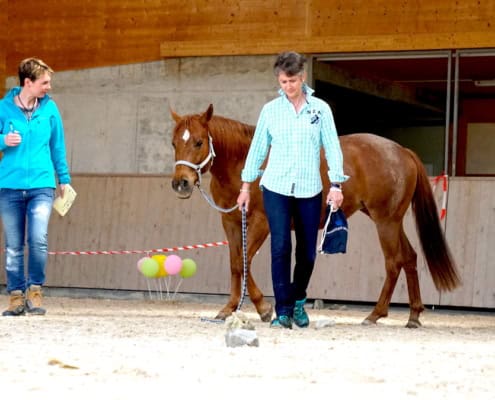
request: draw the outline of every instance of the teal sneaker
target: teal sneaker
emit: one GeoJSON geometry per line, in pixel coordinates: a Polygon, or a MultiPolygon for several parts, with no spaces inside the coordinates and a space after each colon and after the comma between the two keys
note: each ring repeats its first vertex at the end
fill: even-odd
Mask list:
{"type": "Polygon", "coordinates": [[[292,329],[292,320],[289,316],[283,315],[281,315],[271,321],[270,327],[273,328],[281,328],[292,329]]]}
{"type": "Polygon", "coordinates": [[[306,300],[307,299],[303,299],[301,300],[297,300],[295,303],[293,314],[293,318],[294,322],[297,326],[301,328],[308,327],[309,325],[309,319],[308,315],[305,310],[304,307],[306,300]]]}

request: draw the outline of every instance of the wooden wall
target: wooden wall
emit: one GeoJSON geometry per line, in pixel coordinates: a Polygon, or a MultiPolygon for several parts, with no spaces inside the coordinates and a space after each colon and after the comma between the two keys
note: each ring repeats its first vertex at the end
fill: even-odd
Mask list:
{"type": "Polygon", "coordinates": [[[495,308],[495,178],[472,178],[455,178],[451,180],[447,208],[449,212],[447,223],[447,237],[458,266],[463,282],[462,288],[451,293],[442,294],[442,303],[451,305],[460,304],[495,308]]]}
{"type": "Polygon", "coordinates": [[[316,0],[273,2],[268,3],[263,0],[244,1],[235,9],[209,9],[190,15],[191,26],[182,25],[177,28],[174,37],[162,41],[161,56],[168,57],[189,55],[254,54],[272,54],[284,49],[295,49],[301,52],[312,53],[465,48],[489,47],[495,45],[495,33],[494,28],[495,8],[492,2],[487,1],[411,0],[392,1],[388,0],[316,0]]]}
{"type": "MultiPolygon", "coordinates": [[[[147,290],[157,291],[159,282],[165,287],[166,282],[145,279],[136,267],[137,261],[145,255],[141,251],[209,244],[226,240],[221,226],[219,213],[209,206],[197,190],[189,200],[178,200],[170,187],[171,178],[167,176],[115,176],[75,175],[73,185],[79,193],[74,206],[64,218],[54,214],[51,219],[49,250],[55,253],[49,256],[46,285],[54,287],[147,290]],[[65,255],[61,251],[82,252],[102,252],[111,250],[119,252],[114,255],[97,254],[65,255]]],[[[418,270],[424,304],[472,307],[495,308],[495,246],[495,178],[455,178],[450,181],[447,206],[447,218],[443,221],[448,241],[459,269],[463,285],[452,293],[439,293],[435,289],[418,244],[414,223],[409,212],[405,224],[405,229],[418,253],[418,270]]],[[[349,219],[350,233],[347,254],[318,256],[316,268],[308,292],[310,298],[347,301],[376,302],[385,278],[384,262],[374,225],[367,217],[359,213],[349,219]]],[[[193,258],[198,264],[198,274],[180,283],[179,291],[185,293],[229,294],[230,290],[230,274],[228,246],[220,245],[206,248],[169,251],[165,254],[177,254],[183,258],[193,258]]],[[[253,261],[253,274],[265,295],[272,295],[270,268],[269,241],[267,241],[253,261]]],[[[392,302],[407,304],[407,289],[404,274],[401,274],[392,302]]],[[[442,204],[443,192],[440,185],[436,188],[437,204],[442,204]]],[[[170,277],[170,287],[174,290],[179,282],[178,277],[170,277]]],[[[206,188],[210,179],[207,175],[204,182],[206,188]]],[[[6,282],[2,272],[0,283],[6,282]]]]}
{"type": "MultiPolygon", "coordinates": [[[[198,0],[187,2],[180,0],[150,0],[142,3],[132,0],[88,0],[75,2],[71,0],[46,0],[41,4],[33,0],[0,0],[3,19],[7,9],[8,29],[1,37],[8,39],[0,51],[0,81],[4,82],[6,75],[14,75],[20,59],[33,55],[42,58],[57,71],[151,61],[166,57],[271,54],[290,48],[301,52],[314,53],[427,49],[495,47],[495,4],[487,0],[403,0],[399,1],[379,0],[294,0],[276,1],[254,0],[198,0]],[[6,54],[6,69],[2,70],[2,51],[6,54]]],[[[1,23],[2,30],[7,24],[1,23]]]]}
{"type": "Polygon", "coordinates": [[[8,14],[7,11],[7,0],[0,0],[0,97],[2,97],[5,89],[5,80],[7,72],[7,37],[8,32],[7,25],[8,14]]]}

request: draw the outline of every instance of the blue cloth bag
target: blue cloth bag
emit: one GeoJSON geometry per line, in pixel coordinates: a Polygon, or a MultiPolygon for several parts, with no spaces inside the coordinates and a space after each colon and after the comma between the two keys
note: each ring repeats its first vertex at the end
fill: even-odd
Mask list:
{"type": "Polygon", "coordinates": [[[346,249],[348,236],[348,224],[345,216],[341,209],[333,210],[331,205],[329,204],[326,209],[326,216],[320,244],[318,251],[321,254],[327,254],[346,253],[346,249]]]}

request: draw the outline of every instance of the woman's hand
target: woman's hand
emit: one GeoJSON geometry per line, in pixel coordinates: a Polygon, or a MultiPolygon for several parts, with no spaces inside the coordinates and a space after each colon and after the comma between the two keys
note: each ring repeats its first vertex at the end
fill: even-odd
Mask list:
{"type": "Polygon", "coordinates": [[[4,142],[7,146],[12,147],[18,146],[21,143],[22,139],[21,135],[16,131],[14,131],[6,134],[4,138],[4,142]]]}
{"type": "Polygon", "coordinates": [[[344,197],[341,189],[335,188],[330,188],[330,189],[327,196],[327,204],[331,202],[335,210],[341,207],[344,197]]]}
{"type": "Polygon", "coordinates": [[[65,188],[66,184],[59,184],[59,193],[62,198],[64,195],[65,188]]]}
{"type": "Polygon", "coordinates": [[[247,213],[250,200],[250,185],[247,183],[243,183],[243,184],[240,190],[240,194],[238,195],[237,202],[237,203],[241,212],[244,206],[247,213]]]}

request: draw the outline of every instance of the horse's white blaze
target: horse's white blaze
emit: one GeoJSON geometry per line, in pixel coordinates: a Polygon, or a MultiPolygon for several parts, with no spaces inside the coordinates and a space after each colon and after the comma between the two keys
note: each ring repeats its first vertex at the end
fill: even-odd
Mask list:
{"type": "Polygon", "coordinates": [[[182,138],[184,142],[187,142],[188,141],[190,137],[190,133],[188,129],[186,129],[183,134],[182,138]]]}

